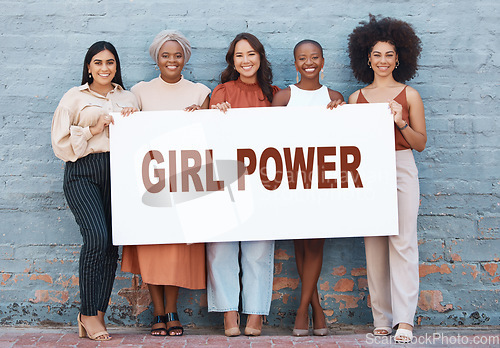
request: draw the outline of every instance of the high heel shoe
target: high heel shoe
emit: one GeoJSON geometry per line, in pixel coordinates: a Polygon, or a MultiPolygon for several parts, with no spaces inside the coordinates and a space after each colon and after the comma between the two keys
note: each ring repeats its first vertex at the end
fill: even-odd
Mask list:
{"type": "Polygon", "coordinates": [[[292,335],[295,336],[300,337],[304,336],[308,336],[309,334],[309,330],[307,329],[298,329],[294,328],[292,332],[292,335]]]}
{"type": "Polygon", "coordinates": [[[224,316],[224,323],[225,335],[228,337],[235,337],[240,335],[241,333],[240,328],[239,330],[240,320],[240,316],[238,312],[237,315],[237,327],[233,327],[226,329],[226,319],[224,316]]]}
{"type": "Polygon", "coordinates": [[[81,313],[79,313],[77,317],[79,336],[79,338],[82,338],[87,337],[92,340],[101,341],[106,341],[111,340],[111,336],[110,338],[108,331],[101,331],[90,335],[81,320],[81,313]],[[104,339],[99,337],[104,336],[104,339]]]}
{"type": "Polygon", "coordinates": [[[301,337],[302,336],[308,336],[309,334],[309,316],[307,316],[307,328],[305,329],[298,329],[294,327],[292,333],[293,336],[301,337]]]}
{"type": "Polygon", "coordinates": [[[260,315],[260,329],[253,328],[248,326],[248,317],[247,320],[247,325],[244,330],[244,334],[247,336],[260,336],[261,334],[263,322],[263,317],[264,316],[260,315]]]}
{"type": "MultiPolygon", "coordinates": [[[[313,322],[313,335],[318,336],[327,336],[329,331],[328,332],[328,327],[320,328],[316,329],[315,327],[314,329],[314,320],[313,322]]],[[[325,320],[326,322],[326,319],[325,320]]]]}

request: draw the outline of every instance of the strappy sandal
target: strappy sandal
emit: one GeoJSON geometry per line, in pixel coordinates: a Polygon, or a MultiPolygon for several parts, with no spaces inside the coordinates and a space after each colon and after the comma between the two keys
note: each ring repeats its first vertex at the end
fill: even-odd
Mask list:
{"type": "MultiPolygon", "coordinates": [[[[167,329],[166,329],[168,337],[169,336],[182,336],[184,331],[184,330],[182,326],[173,326],[167,329]],[[171,334],[172,330],[173,332],[175,330],[181,330],[181,333],[179,334],[171,334]]],[[[179,318],[177,312],[172,312],[170,313],[166,313],[165,318],[166,316],[166,323],[173,321],[179,321],[179,318]]]]}
{"type": "Polygon", "coordinates": [[[87,330],[81,320],[81,314],[79,313],[77,317],[79,336],[79,338],[82,338],[87,337],[92,340],[99,341],[107,341],[111,340],[111,337],[107,331],[102,331],[95,333],[91,335],[87,330]]]}
{"type": "Polygon", "coordinates": [[[395,337],[395,342],[398,343],[411,343],[413,338],[413,335],[411,330],[399,328],[396,331],[395,337]]]}
{"type": "Polygon", "coordinates": [[[373,330],[373,334],[376,336],[387,336],[391,334],[393,330],[392,329],[391,327],[377,327],[373,330]]]}
{"type": "MultiPolygon", "coordinates": [[[[168,332],[166,328],[160,327],[158,328],[152,328],[150,334],[153,336],[166,336],[168,332]],[[160,333],[163,332],[164,332],[164,334],[160,333]]],[[[161,323],[166,324],[166,317],[161,315],[160,315],[154,317],[154,321],[153,325],[161,323]]]]}

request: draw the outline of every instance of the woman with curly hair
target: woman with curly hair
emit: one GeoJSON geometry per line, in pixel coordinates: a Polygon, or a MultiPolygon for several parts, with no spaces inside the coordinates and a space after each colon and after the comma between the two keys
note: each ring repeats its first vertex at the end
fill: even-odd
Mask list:
{"type": "Polygon", "coordinates": [[[412,148],[420,152],[425,148],[427,138],[423,103],[418,91],[403,83],[415,76],[421,48],[420,40],[408,23],[390,18],[377,19],[370,14],[370,21],[361,23],[349,36],[349,54],[354,75],[357,79],[369,85],[353,93],[349,98],[349,103],[374,103],[389,102],[394,122],[397,180],[399,235],[375,237],[365,237],[368,284],[374,321],[374,335],[390,335],[393,328],[398,328],[394,339],[399,343],[407,343],[412,341],[412,332],[419,291],[417,228],[417,219],[419,203],[419,192],[418,173],[413,156],[412,148]]]}
{"type": "MultiPolygon", "coordinates": [[[[273,274],[274,241],[237,241],[235,242],[220,242],[207,244],[207,254],[208,272],[207,277],[208,311],[213,312],[224,312],[224,327],[226,336],[236,336],[240,335],[238,310],[240,293],[239,264],[239,255],[241,252],[241,280],[242,312],[248,315],[244,334],[250,336],[257,336],[261,334],[263,315],[268,315],[270,308],[272,294],[273,274]]],[[[230,108],[269,107],[272,102],[274,94],[279,91],[278,87],[272,85],[272,76],[271,66],[267,59],[263,45],[254,35],[247,33],[240,33],[232,41],[226,55],[227,68],[221,73],[221,83],[214,89],[210,103],[212,108],[225,112],[230,108]]]]}

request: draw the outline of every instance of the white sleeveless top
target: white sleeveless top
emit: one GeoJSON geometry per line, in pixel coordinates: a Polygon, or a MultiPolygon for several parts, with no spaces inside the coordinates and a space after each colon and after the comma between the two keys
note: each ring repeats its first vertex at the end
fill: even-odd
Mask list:
{"type": "Polygon", "coordinates": [[[304,90],[299,88],[294,85],[289,85],[291,92],[289,101],[287,106],[319,106],[323,105],[326,106],[331,100],[328,92],[328,88],[323,85],[320,89],[314,90],[304,90]]]}

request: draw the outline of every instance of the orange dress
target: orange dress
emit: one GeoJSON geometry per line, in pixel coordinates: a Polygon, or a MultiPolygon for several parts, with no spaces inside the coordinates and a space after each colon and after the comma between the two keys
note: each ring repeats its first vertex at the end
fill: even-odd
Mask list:
{"type": "MultiPolygon", "coordinates": [[[[192,289],[206,289],[205,243],[195,244],[128,245],[123,247],[121,271],[140,274],[144,283],[156,285],[169,285],[192,289]]],[[[193,104],[201,105],[210,92],[209,88],[199,83],[194,83],[182,78],[179,82],[171,84],[164,81],[159,77],[148,82],[141,82],[130,89],[137,98],[141,111],[174,110],[181,110],[193,104]]]]}

